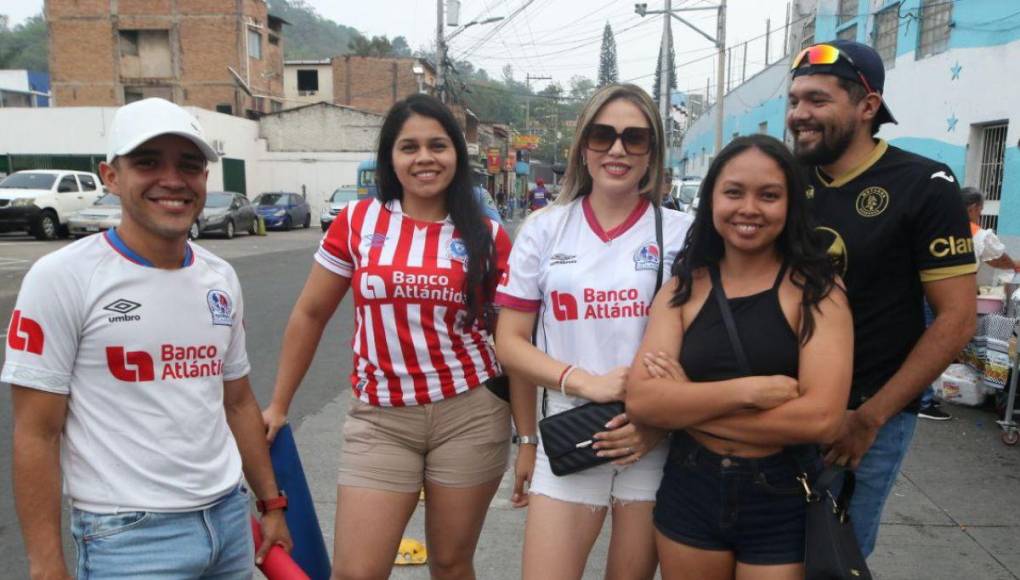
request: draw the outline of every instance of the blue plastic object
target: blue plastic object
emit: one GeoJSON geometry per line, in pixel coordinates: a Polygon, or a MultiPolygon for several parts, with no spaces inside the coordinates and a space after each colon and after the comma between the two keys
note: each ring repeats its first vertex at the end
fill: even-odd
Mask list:
{"type": "Polygon", "coordinates": [[[291,557],[306,573],[313,580],[328,580],[330,576],[331,566],[326,546],[297,449],[292,430],[288,424],[278,431],[270,450],[271,460],[278,486],[285,491],[288,498],[288,505],[285,517],[294,544],[291,557]]]}

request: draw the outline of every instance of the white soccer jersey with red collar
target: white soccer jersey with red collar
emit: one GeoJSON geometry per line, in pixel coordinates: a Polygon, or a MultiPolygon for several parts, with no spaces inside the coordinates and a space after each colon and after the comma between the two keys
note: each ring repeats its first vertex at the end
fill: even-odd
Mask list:
{"type": "MultiPolygon", "coordinates": [[[[555,359],[578,366],[594,374],[603,374],[619,366],[630,365],[642,339],[652,301],[660,257],[656,240],[654,208],[643,200],[626,221],[610,232],[602,231],[585,196],[565,205],[552,205],[530,217],[522,226],[515,240],[507,273],[499,286],[496,302],[501,307],[539,313],[536,345],[555,359]]],[[[663,208],[664,283],[669,279],[671,264],[681,248],[691,221],[691,216],[663,208]]],[[[550,402],[561,408],[587,402],[577,398],[561,400],[562,395],[550,390],[550,402]]]]}
{"type": "MultiPolygon", "coordinates": [[[[350,279],[355,308],[355,330],[352,342],[354,358],[351,380],[354,395],[366,403],[379,406],[400,406],[433,403],[469,390],[501,372],[486,332],[476,323],[468,330],[460,324],[465,314],[463,288],[467,252],[450,219],[440,222],[421,222],[403,214],[399,200],[382,203],[372,198],[351,203],[341,211],[324,237],[315,258],[319,264],[336,274],[350,279]]],[[[489,220],[495,247],[497,270],[503,272],[510,250],[510,239],[500,225],[489,220]]]]}
{"type": "Polygon", "coordinates": [[[6,358],[0,381],[68,396],[69,409],[62,441],[61,464],[67,493],[78,508],[99,513],[122,511],[187,511],[207,506],[230,491],[241,479],[241,457],[226,421],[223,403],[223,381],[245,377],[250,369],[245,350],[241,288],[232,266],[205,250],[192,245],[183,268],[172,270],[150,268],[111,232],[88,237],[39,259],[24,278],[8,332],[6,358]]]}

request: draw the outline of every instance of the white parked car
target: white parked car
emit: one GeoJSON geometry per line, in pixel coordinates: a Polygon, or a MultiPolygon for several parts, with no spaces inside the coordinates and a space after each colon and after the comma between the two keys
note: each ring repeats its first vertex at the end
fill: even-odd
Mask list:
{"type": "Polygon", "coordinates": [[[357,188],[356,186],[344,186],[336,189],[330,197],[326,200],[328,204],[322,211],[320,215],[320,225],[323,232],[327,231],[338,213],[352,201],[359,199],[357,188]]]}
{"type": "Polygon", "coordinates": [[[0,181],[0,231],[27,231],[40,240],[52,240],[65,233],[71,214],[92,205],[103,193],[101,183],[96,173],[62,170],[26,170],[15,172],[0,181]]]}
{"type": "Polygon", "coordinates": [[[120,197],[110,192],[101,197],[91,206],[71,214],[68,223],[69,234],[74,237],[83,236],[117,227],[121,220],[121,210],[120,197]]]}

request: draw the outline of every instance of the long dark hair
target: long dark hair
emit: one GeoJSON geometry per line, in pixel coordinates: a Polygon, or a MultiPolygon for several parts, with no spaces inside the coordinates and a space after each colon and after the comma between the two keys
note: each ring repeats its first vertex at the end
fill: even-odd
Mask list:
{"type": "Polygon", "coordinates": [[[378,187],[378,198],[382,203],[403,198],[403,188],[396,175],[393,164],[392,153],[398,134],[409,117],[415,114],[433,119],[441,125],[453,144],[457,158],[456,171],[444,197],[445,207],[455,228],[466,247],[468,258],[463,290],[466,298],[467,317],[463,320],[464,328],[469,328],[479,318],[483,327],[492,328],[493,311],[488,299],[497,284],[492,230],[474,193],[466,144],[462,130],[450,110],[436,98],[423,94],[416,94],[394,104],[387,115],[381,129],[377,154],[376,179],[378,187]]]}
{"type": "Polygon", "coordinates": [[[684,246],[673,265],[672,274],[679,280],[670,305],[677,307],[687,302],[691,295],[693,274],[696,269],[718,264],[725,252],[723,239],[714,227],[712,198],[716,183],[723,168],[736,156],[752,148],[759,150],[777,163],[785,175],[788,197],[787,215],[784,228],[775,242],[777,251],[790,267],[792,281],[802,292],[802,322],[800,336],[801,343],[805,345],[812,335],[815,327],[812,310],[826,297],[836,284],[837,269],[841,266],[830,258],[808,212],[806,195],[807,181],[800,166],[793,155],[781,141],[761,133],[736,138],[723,148],[710,166],[699,190],[699,206],[693,223],[687,234],[684,246]]]}

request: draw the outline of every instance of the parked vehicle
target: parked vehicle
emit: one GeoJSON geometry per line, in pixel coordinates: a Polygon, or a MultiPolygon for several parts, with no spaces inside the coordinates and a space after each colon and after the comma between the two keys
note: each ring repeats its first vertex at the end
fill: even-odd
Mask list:
{"type": "Polygon", "coordinates": [[[212,233],[221,233],[228,239],[232,239],[237,231],[246,231],[250,234],[255,234],[257,230],[257,216],[256,211],[245,195],[234,192],[208,192],[204,209],[198,220],[192,227],[190,234],[192,239],[212,233]]]}
{"type": "Polygon", "coordinates": [[[674,181],[671,193],[675,200],[676,205],[678,210],[692,214],[697,210],[698,194],[701,184],[701,178],[695,177],[685,177],[674,181]]]}
{"type": "Polygon", "coordinates": [[[118,227],[121,220],[121,208],[120,197],[111,193],[106,193],[87,208],[78,211],[71,214],[68,221],[69,234],[73,237],[80,237],[118,227]]]}
{"type": "Polygon", "coordinates": [[[358,199],[362,199],[372,197],[376,197],[377,193],[376,177],[376,159],[371,159],[360,162],[357,171],[357,183],[358,199]]]}
{"type": "Polygon", "coordinates": [[[350,202],[361,198],[358,193],[357,187],[351,186],[337,188],[327,200],[328,205],[322,212],[320,216],[320,224],[323,232],[327,231],[338,213],[350,202]]]}
{"type": "Polygon", "coordinates": [[[101,181],[95,173],[61,170],[26,170],[15,172],[0,181],[0,231],[27,231],[40,240],[51,240],[66,234],[68,221],[73,212],[87,208],[102,195],[101,181]]]}
{"type": "Polygon", "coordinates": [[[285,192],[270,192],[261,194],[253,201],[256,211],[264,220],[267,228],[276,228],[286,230],[292,229],[296,225],[306,228],[310,227],[311,219],[311,209],[306,199],[301,194],[285,192]]]}

